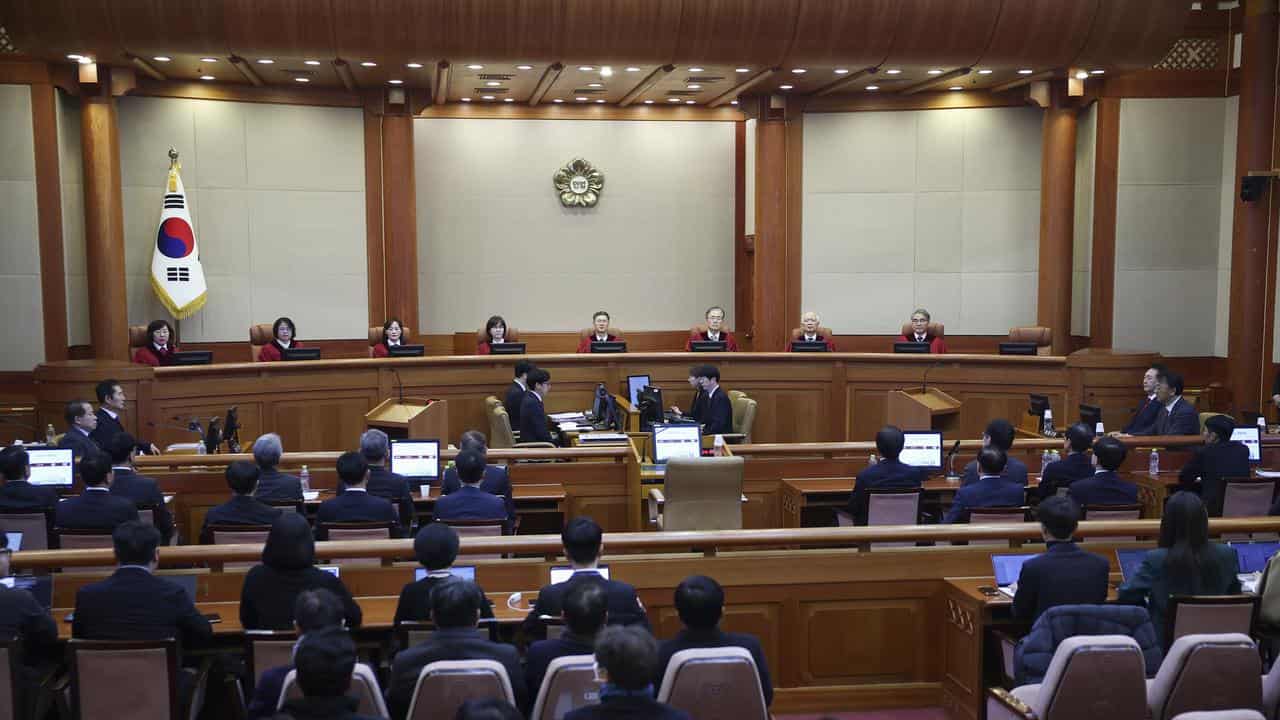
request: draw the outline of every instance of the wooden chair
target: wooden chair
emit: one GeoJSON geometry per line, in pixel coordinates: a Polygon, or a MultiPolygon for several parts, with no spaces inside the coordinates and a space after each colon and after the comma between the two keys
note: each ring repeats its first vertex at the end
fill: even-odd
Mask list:
{"type": "Polygon", "coordinates": [[[244,654],[247,673],[247,689],[250,693],[265,670],[270,668],[291,665],[293,649],[298,639],[298,633],[293,630],[244,630],[245,647],[244,654]]]}
{"type": "Polygon", "coordinates": [[[418,678],[407,715],[408,720],[437,720],[441,718],[452,718],[463,703],[472,699],[499,698],[515,706],[511,681],[503,664],[492,660],[433,661],[423,668],[418,678]]]}
{"type": "Polygon", "coordinates": [[[72,708],[79,720],[118,720],[122,718],[182,718],[177,680],[178,666],[176,641],[172,639],[153,641],[107,641],[72,639],[68,643],[71,684],[72,708]]]}
{"type": "MultiPolygon", "coordinates": [[[[1084,520],[1095,521],[1109,521],[1132,520],[1140,519],[1142,510],[1142,504],[1118,504],[1114,505],[1085,505],[1082,510],[1084,520]]],[[[1109,542],[1107,543],[1138,541],[1137,536],[1097,536],[1083,538],[1082,542],[1109,542]]]]}
{"type": "MultiPolygon", "coordinates": [[[[1024,505],[1015,507],[993,507],[971,508],[969,519],[969,525],[981,525],[1019,523],[1026,522],[1028,518],[1030,509],[1024,505]]],[[[1007,545],[1009,541],[1001,539],[968,541],[970,545],[1007,545]]]]}
{"type": "Polygon", "coordinates": [[[249,329],[249,338],[250,346],[249,353],[251,362],[258,362],[262,348],[274,340],[273,327],[273,323],[251,325],[249,329]]]}
{"type": "Polygon", "coordinates": [[[1247,594],[1211,596],[1170,595],[1164,640],[1166,650],[1179,638],[1190,635],[1236,633],[1251,636],[1259,614],[1260,598],[1257,594],[1247,594]]]}
{"type": "Polygon", "coordinates": [[[21,532],[23,536],[21,550],[44,550],[49,549],[49,531],[53,524],[53,510],[19,513],[0,513],[0,532],[21,532]]]}
{"type": "Polygon", "coordinates": [[[766,720],[770,717],[765,702],[758,670],[749,651],[739,646],[682,650],[673,655],[663,676],[657,696],[658,701],[684,711],[696,718],[737,718],[741,720],[766,720]]]}
{"type": "MultiPolygon", "coordinates": [[[[375,522],[358,522],[324,523],[323,528],[327,532],[328,541],[344,541],[389,539],[392,535],[393,522],[375,522]]],[[[350,565],[368,565],[377,566],[381,564],[381,560],[375,556],[367,558],[332,558],[331,562],[350,565]]],[[[319,547],[324,547],[322,542],[319,547]]]]}

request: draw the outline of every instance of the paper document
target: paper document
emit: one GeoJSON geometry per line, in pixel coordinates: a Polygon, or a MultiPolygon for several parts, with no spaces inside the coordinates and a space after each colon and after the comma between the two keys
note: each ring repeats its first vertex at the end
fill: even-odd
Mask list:
{"type": "Polygon", "coordinates": [[[1280,471],[1259,469],[1255,472],[1257,476],[1263,478],[1280,478],[1280,471]]]}
{"type": "Polygon", "coordinates": [[[629,439],[625,433],[605,432],[587,432],[578,437],[580,443],[595,442],[625,442],[629,439]]]}
{"type": "Polygon", "coordinates": [[[585,414],[581,412],[565,412],[563,413],[555,413],[548,415],[548,419],[561,423],[568,421],[585,420],[585,414]]]}

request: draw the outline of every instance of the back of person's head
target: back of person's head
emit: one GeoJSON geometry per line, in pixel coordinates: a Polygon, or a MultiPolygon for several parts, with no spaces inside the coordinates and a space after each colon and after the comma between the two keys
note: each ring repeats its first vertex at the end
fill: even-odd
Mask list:
{"type": "Polygon", "coordinates": [[[91,487],[100,486],[106,482],[111,472],[111,459],[106,453],[91,450],[85,453],[79,463],[80,476],[85,485],[91,487]]]}
{"type": "Polygon", "coordinates": [[[641,690],[652,684],[658,669],[658,643],[648,631],[636,626],[610,626],[601,631],[597,637],[594,650],[597,662],[607,671],[609,682],[625,690],[641,690]]]}
{"type": "Polygon", "coordinates": [[[1007,461],[1007,456],[1005,452],[993,446],[989,446],[981,449],[978,454],[977,459],[978,465],[980,470],[983,475],[999,475],[1005,468],[1007,461]]]}
{"type": "Polygon", "coordinates": [[[299,593],[294,604],[294,621],[301,633],[305,634],[328,628],[338,628],[344,625],[344,609],[342,601],[331,591],[325,588],[312,588],[299,593]]]}
{"type": "Polygon", "coordinates": [[[875,441],[878,454],[885,459],[897,460],[905,444],[905,435],[901,429],[892,425],[886,425],[876,433],[875,441]]]}
{"type": "Polygon", "coordinates": [[[470,627],[476,625],[483,602],[483,594],[477,584],[471,581],[457,578],[451,578],[433,588],[430,595],[431,617],[436,627],[441,629],[470,627]]]}
{"type": "Polygon", "coordinates": [[[460,705],[455,716],[455,720],[524,720],[524,716],[512,704],[497,698],[485,698],[483,699],[471,699],[460,705]]]}
{"type": "Polygon", "coordinates": [[[88,414],[93,412],[91,405],[86,401],[81,399],[75,399],[67,403],[64,407],[64,418],[68,427],[74,425],[76,420],[88,414]]]}
{"type": "Polygon", "coordinates": [[[1091,446],[1095,437],[1095,428],[1092,427],[1085,423],[1075,423],[1068,427],[1065,435],[1070,446],[1072,452],[1086,452],[1091,446]]]}
{"type": "Polygon", "coordinates": [[[248,495],[254,492],[260,475],[260,468],[252,462],[241,460],[237,460],[230,463],[227,467],[224,474],[227,483],[232,492],[238,495],[248,495]]]}
{"type": "Polygon", "coordinates": [[[21,446],[9,446],[0,451],[0,472],[7,481],[19,481],[26,479],[29,466],[29,455],[21,446]]]}
{"type": "Polygon", "coordinates": [[[693,629],[710,629],[717,626],[723,614],[724,592],[720,584],[712,578],[700,574],[685,578],[677,587],[674,594],[674,600],[681,622],[687,627],[693,629]]]}
{"type": "Polygon", "coordinates": [[[537,385],[550,382],[551,377],[549,372],[540,368],[532,368],[529,373],[526,381],[529,387],[533,387],[537,385]]]}
{"type": "Polygon", "coordinates": [[[562,543],[568,558],[574,563],[581,565],[586,565],[598,560],[602,542],[602,529],[592,518],[584,516],[579,516],[569,521],[562,532],[562,543]]]}
{"type": "Polygon", "coordinates": [[[485,468],[485,457],[481,452],[474,450],[460,450],[456,456],[455,461],[455,466],[461,482],[468,484],[478,483],[482,480],[485,468]]]}
{"type": "Polygon", "coordinates": [[[105,379],[96,384],[95,389],[95,394],[99,403],[103,403],[107,398],[114,394],[115,388],[119,386],[119,382],[115,379],[105,379]]]}
{"type": "Polygon", "coordinates": [[[467,430],[460,435],[459,448],[462,450],[474,450],[483,452],[487,450],[487,439],[484,433],[476,430],[467,430]]]}
{"type": "Polygon", "coordinates": [[[1098,461],[1098,465],[1107,471],[1115,471],[1121,466],[1127,454],[1127,448],[1119,439],[1109,436],[1105,436],[1095,441],[1093,445],[1093,454],[1098,461]]]}
{"type": "Polygon", "coordinates": [[[535,368],[535,365],[531,362],[527,360],[520,360],[515,363],[513,374],[513,377],[519,378],[526,375],[535,368]]]}
{"type": "Polygon", "coordinates": [[[1075,501],[1068,497],[1052,496],[1040,502],[1037,508],[1037,517],[1044,530],[1048,532],[1051,537],[1058,540],[1070,540],[1078,525],[1080,514],[1080,510],[1075,501]]]}
{"type": "Polygon", "coordinates": [[[1165,568],[1171,590],[1178,593],[1193,594],[1218,591],[1213,589],[1222,579],[1208,549],[1208,517],[1206,509],[1199,496],[1189,491],[1182,491],[1174,494],[1166,503],[1161,522],[1159,546],[1168,550],[1165,562],[1165,568]]]}
{"type": "Polygon", "coordinates": [[[298,642],[293,657],[298,685],[306,697],[334,697],[346,694],[349,688],[356,661],[355,645],[348,633],[340,628],[330,628],[307,634],[298,642]]]}
{"type": "Polygon", "coordinates": [[[255,461],[262,469],[272,469],[277,466],[283,453],[282,441],[279,435],[274,433],[268,433],[258,437],[253,444],[252,451],[255,461]]]}
{"type": "Polygon", "coordinates": [[[563,611],[565,622],[571,632],[580,636],[590,637],[595,635],[606,622],[607,614],[607,593],[604,587],[598,583],[579,582],[571,586],[563,601],[563,611]]]}
{"type": "Polygon", "coordinates": [[[109,454],[113,463],[118,464],[128,463],[131,459],[137,444],[135,438],[130,434],[126,432],[113,435],[107,444],[106,450],[109,454]]]}
{"type": "Polygon", "coordinates": [[[1205,420],[1205,428],[1216,436],[1216,442],[1221,443],[1230,442],[1236,426],[1234,421],[1229,415],[1214,415],[1205,420]]]}
{"type": "Polygon", "coordinates": [[[365,458],[359,452],[349,451],[341,454],[336,463],[337,473],[342,483],[348,486],[356,486],[365,482],[369,466],[365,458]]]}
{"type": "Polygon", "coordinates": [[[1012,446],[1015,436],[1015,430],[1012,424],[1008,420],[1002,419],[994,419],[989,422],[984,434],[989,438],[989,444],[1002,450],[1007,453],[1012,446]]]}
{"type": "Polygon", "coordinates": [[[118,563],[122,565],[146,565],[154,561],[161,539],[159,532],[151,525],[145,524],[140,521],[127,521],[117,526],[112,533],[113,550],[118,563]]]}
{"type": "Polygon", "coordinates": [[[712,380],[718,383],[720,379],[720,372],[716,366],[708,364],[704,364],[696,367],[694,375],[699,378],[704,378],[712,380]]]}
{"type": "Polygon", "coordinates": [[[303,516],[294,512],[284,512],[274,520],[263,549],[262,560],[263,564],[274,569],[284,571],[297,570],[314,565],[315,547],[311,526],[303,516]]]}
{"type": "Polygon", "coordinates": [[[420,529],[414,540],[414,553],[417,561],[429,571],[449,568],[455,561],[459,551],[460,542],[458,534],[455,529],[446,524],[433,522],[420,529]]]}
{"type": "Polygon", "coordinates": [[[376,428],[365,431],[360,438],[360,453],[367,462],[377,464],[383,462],[389,454],[389,438],[385,432],[376,428]]]}

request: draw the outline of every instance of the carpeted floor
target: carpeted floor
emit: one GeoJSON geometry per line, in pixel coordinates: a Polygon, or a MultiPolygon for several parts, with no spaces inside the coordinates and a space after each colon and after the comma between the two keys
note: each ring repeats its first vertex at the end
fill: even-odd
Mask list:
{"type": "Polygon", "coordinates": [[[920,708],[916,709],[902,709],[855,712],[790,715],[777,715],[775,720],[948,720],[945,712],[940,708],[920,708]]]}

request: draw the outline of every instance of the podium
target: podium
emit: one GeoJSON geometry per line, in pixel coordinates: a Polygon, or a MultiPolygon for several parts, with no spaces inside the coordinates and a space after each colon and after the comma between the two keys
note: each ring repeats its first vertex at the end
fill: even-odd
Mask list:
{"type": "Polygon", "coordinates": [[[397,399],[392,398],[384,401],[365,414],[366,426],[383,430],[392,439],[438,439],[443,443],[448,443],[448,409],[446,400],[397,399]]]}
{"type": "Polygon", "coordinates": [[[946,434],[952,434],[958,429],[960,401],[935,388],[896,390],[888,392],[886,419],[887,424],[894,425],[904,430],[929,430],[940,431],[946,434]]]}

